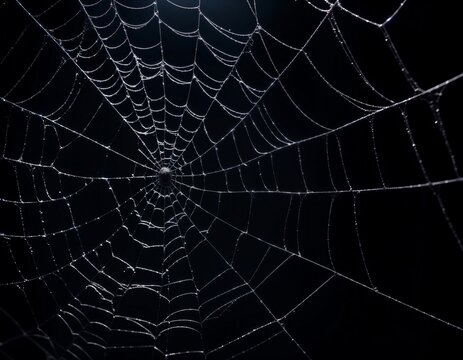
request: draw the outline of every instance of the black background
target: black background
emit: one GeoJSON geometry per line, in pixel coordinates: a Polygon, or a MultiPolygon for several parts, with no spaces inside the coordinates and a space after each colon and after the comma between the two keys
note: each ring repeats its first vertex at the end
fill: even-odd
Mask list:
{"type": "MultiPolygon", "coordinates": [[[[188,106],[198,114],[208,113],[203,124],[187,114],[182,117],[183,125],[196,131],[192,143],[175,166],[171,189],[159,188],[157,171],[177,155],[167,149],[162,163],[156,140],[174,140],[163,128],[176,129],[179,110],[172,103],[185,104],[188,88],[174,83],[164,73],[165,87],[158,76],[145,82],[146,93],[153,99],[165,94],[170,102],[162,112],[163,101],[151,101],[157,132],[136,137],[119,115],[131,113],[130,100],[113,107],[65,54],[76,55],[75,40],[63,42],[85,29],[85,46],[99,39],[76,1],[47,2],[7,0],[0,9],[1,39],[0,67],[1,161],[0,355],[5,358],[86,358],[129,359],[162,358],[152,345],[168,352],[188,351],[173,358],[204,358],[204,354],[187,352],[203,349],[209,358],[288,359],[306,358],[301,349],[312,359],[457,359],[462,356],[461,225],[461,161],[463,148],[458,129],[461,113],[461,69],[459,13],[451,1],[409,1],[396,13],[401,1],[341,1],[328,17],[304,1],[266,1],[201,0],[201,13],[223,29],[248,35],[256,26],[255,10],[263,30],[254,33],[232,74],[260,91],[269,88],[256,107],[247,100],[236,80],[228,78],[212,106],[195,81],[191,87],[188,106]],[[174,310],[201,305],[199,316],[206,317],[213,309],[233,300],[218,317],[204,321],[198,333],[181,330],[162,331],[155,324],[174,310]],[[171,242],[188,256],[176,263],[149,245],[171,242]],[[127,291],[121,284],[161,286],[161,294],[169,298],[182,293],[190,295],[166,304],[155,294],[145,289],[127,291]],[[319,77],[313,66],[338,92],[383,109],[374,114],[354,106],[319,77]],[[153,338],[132,332],[136,327],[122,319],[131,316],[146,320],[153,338]],[[139,226],[146,200],[143,196],[152,196],[150,224],[160,224],[161,230],[139,226]],[[335,25],[371,87],[367,86],[341,47],[335,25]],[[297,144],[286,146],[269,132],[265,121],[297,144]],[[381,28],[364,20],[380,24],[393,15],[384,27],[399,57],[394,57],[381,28]],[[272,39],[268,34],[299,50],[313,33],[304,51],[310,59],[272,39]],[[219,105],[248,114],[241,123],[219,105]],[[253,160],[261,152],[273,150],[264,138],[278,146],[272,155],[253,160]],[[293,308],[334,274],[331,280],[292,312],[293,308]],[[178,286],[168,282],[191,277],[195,280],[178,286]],[[64,103],[63,108],[46,120],[36,114],[48,115],[64,103]],[[89,285],[105,288],[102,299],[89,285]],[[273,86],[263,70],[280,79],[273,86]],[[138,150],[153,151],[151,163],[138,150]],[[136,161],[138,165],[108,150],[106,146],[136,161]],[[80,13],[71,23],[57,29],[76,12],[80,13]],[[62,201],[38,202],[65,194],[62,201]],[[220,280],[202,287],[228,268],[220,280]],[[43,29],[54,29],[55,42],[43,29]],[[20,102],[40,90],[40,94],[27,102],[20,102]],[[139,268],[162,272],[159,276],[139,268]],[[317,123],[320,127],[302,115],[301,110],[317,123]],[[270,314],[283,318],[278,324],[270,314]],[[103,348],[91,344],[103,340],[103,348]],[[176,217],[183,210],[189,217],[176,217]],[[192,297],[195,286],[202,290],[192,297]]],[[[162,0],[156,3],[161,19],[162,59],[158,48],[137,55],[147,62],[183,66],[193,63],[196,36],[186,39],[169,30],[165,24],[184,32],[197,30],[198,10],[184,10],[162,0]]],[[[244,45],[225,38],[202,17],[198,31],[206,41],[227,54],[240,55],[244,45]]],[[[209,76],[224,80],[228,71],[200,44],[194,63],[209,76]]],[[[144,28],[127,30],[131,44],[150,46],[160,40],[156,17],[144,28]]],[[[132,11],[121,5],[115,5],[123,19],[132,24],[144,22],[149,11],[132,11]]],[[[89,77],[98,79],[117,74],[111,61],[89,77]]],[[[93,68],[104,58],[77,61],[83,69],[93,68]]],[[[88,9],[96,14],[103,13],[110,2],[104,0],[88,9]]],[[[192,73],[170,71],[190,84],[192,73]]],[[[150,122],[150,116],[132,124],[137,131],[150,122]]],[[[198,2],[174,0],[178,4],[195,8],[198,2]]],[[[138,8],[150,1],[120,2],[138,8]]],[[[197,319],[198,314],[186,312],[182,320],[197,319]]],[[[313,4],[327,10],[327,4],[319,0],[313,4]]],[[[147,101],[141,93],[131,100],[147,101]]],[[[123,52],[123,46],[112,53],[116,57],[123,52]]],[[[198,69],[194,75],[208,82],[198,69]]],[[[106,44],[119,44],[117,37],[106,44]]],[[[235,38],[247,42],[247,35],[235,38]]]]}

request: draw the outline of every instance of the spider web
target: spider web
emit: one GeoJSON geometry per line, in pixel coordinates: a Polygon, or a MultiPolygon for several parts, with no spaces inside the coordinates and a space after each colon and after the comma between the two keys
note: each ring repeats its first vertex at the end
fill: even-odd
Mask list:
{"type": "Polygon", "coordinates": [[[452,4],[406,0],[367,5],[356,1],[158,0],[6,1],[0,6],[1,46],[0,54],[2,141],[0,204],[1,208],[0,353],[5,358],[95,359],[104,358],[310,358],[415,358],[461,351],[462,330],[461,259],[463,247],[461,236],[461,147],[456,130],[461,90],[462,60],[453,51],[459,40],[458,18],[452,4]]]}

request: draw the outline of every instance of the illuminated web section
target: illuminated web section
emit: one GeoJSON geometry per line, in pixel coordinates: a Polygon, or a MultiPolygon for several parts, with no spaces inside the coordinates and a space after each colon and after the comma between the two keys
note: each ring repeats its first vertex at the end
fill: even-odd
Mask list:
{"type": "MultiPolygon", "coordinates": [[[[277,1],[159,0],[11,1],[4,2],[0,9],[2,40],[0,56],[2,137],[0,206],[5,215],[1,221],[0,321],[2,326],[0,353],[7,358],[40,357],[73,359],[126,358],[258,358],[258,354],[280,358],[333,358],[331,339],[356,329],[359,339],[349,339],[356,355],[366,353],[367,320],[360,314],[374,314],[390,337],[396,321],[409,332],[424,331],[429,338],[446,338],[448,349],[462,341],[463,320],[457,309],[463,247],[457,197],[461,194],[461,145],[455,131],[463,72],[458,61],[434,68],[433,50],[447,30],[425,39],[406,29],[420,6],[419,1],[392,1],[375,12],[352,1],[277,1]],[[426,50],[427,60],[420,66],[420,45],[426,50]],[[438,291],[441,301],[430,299],[438,291]]],[[[443,58],[450,48],[441,43],[434,53],[443,58]]],[[[400,341],[415,355],[415,343],[408,338],[400,341]]],[[[453,11],[442,4],[442,15],[453,11]]]]}

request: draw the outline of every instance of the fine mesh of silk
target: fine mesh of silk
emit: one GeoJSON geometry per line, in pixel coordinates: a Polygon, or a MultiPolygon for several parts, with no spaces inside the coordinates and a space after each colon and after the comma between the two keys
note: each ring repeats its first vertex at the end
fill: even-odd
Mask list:
{"type": "Polygon", "coordinates": [[[0,344],[1,359],[306,359],[459,358],[463,336],[463,251],[461,214],[463,142],[456,129],[462,117],[463,59],[456,49],[462,40],[461,21],[452,1],[393,0],[384,2],[307,0],[3,0],[0,5],[0,344]]]}

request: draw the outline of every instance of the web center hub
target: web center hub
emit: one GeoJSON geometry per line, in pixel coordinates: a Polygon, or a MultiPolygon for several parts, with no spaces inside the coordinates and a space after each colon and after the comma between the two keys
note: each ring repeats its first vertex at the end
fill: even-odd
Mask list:
{"type": "Polygon", "coordinates": [[[158,173],[159,184],[163,187],[170,187],[172,179],[172,174],[171,170],[167,167],[161,167],[158,173]]]}

